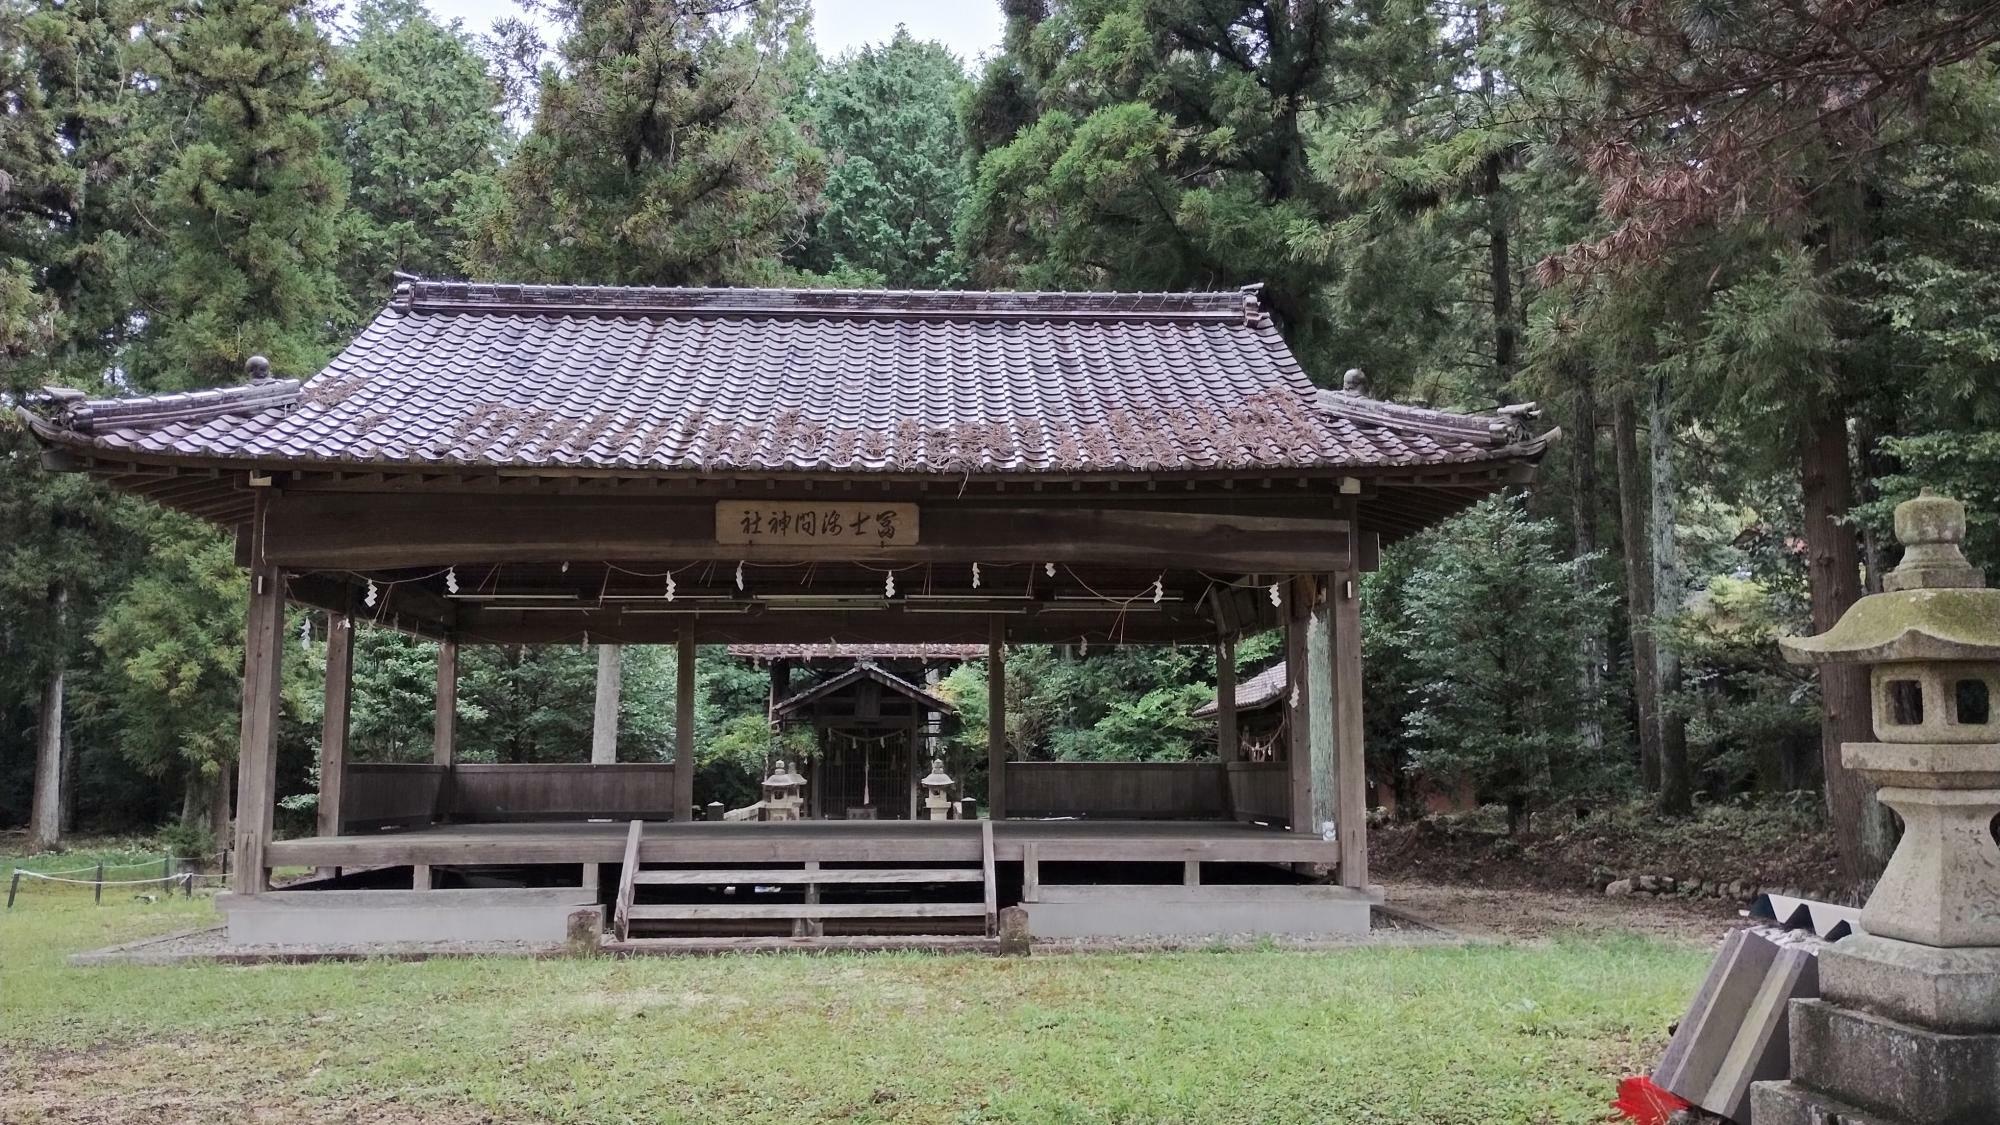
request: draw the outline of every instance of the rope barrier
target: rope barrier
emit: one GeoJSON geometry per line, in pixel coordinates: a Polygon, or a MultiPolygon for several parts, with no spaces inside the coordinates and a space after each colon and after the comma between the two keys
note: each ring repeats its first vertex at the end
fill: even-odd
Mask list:
{"type": "Polygon", "coordinates": [[[187,874],[176,874],[162,877],[128,880],[80,880],[61,877],[30,871],[23,870],[15,872],[18,876],[49,882],[83,886],[119,886],[142,885],[171,882],[177,884],[186,878],[187,874]]]}
{"type": "Polygon", "coordinates": [[[44,882],[93,887],[97,902],[101,903],[104,887],[157,885],[178,886],[184,890],[185,897],[191,897],[194,881],[203,879],[218,880],[227,878],[226,874],[183,870],[145,879],[123,880],[109,880],[102,878],[105,871],[150,867],[158,864],[164,871],[176,864],[205,863],[212,859],[226,862],[229,852],[220,851],[197,857],[177,857],[170,854],[159,859],[120,864],[101,864],[52,872],[33,871],[17,867],[11,870],[8,881],[6,908],[12,909],[23,878],[44,882]],[[67,877],[84,872],[93,872],[97,878],[86,880],[67,877]]]}

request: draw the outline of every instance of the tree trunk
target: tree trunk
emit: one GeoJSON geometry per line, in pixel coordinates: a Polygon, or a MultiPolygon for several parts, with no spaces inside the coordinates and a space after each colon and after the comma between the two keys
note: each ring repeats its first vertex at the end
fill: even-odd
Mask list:
{"type": "Polygon", "coordinates": [[[1630,393],[1620,393],[1614,403],[1613,435],[1618,484],[1620,531],[1624,552],[1628,628],[1632,657],[1632,685],[1640,759],[1640,779],[1648,790],[1657,791],[1661,784],[1657,686],[1653,641],[1647,625],[1653,602],[1647,546],[1649,539],[1645,475],[1639,457],[1636,406],[1630,393]]]}
{"type": "Polygon", "coordinates": [[[59,664],[48,675],[41,694],[36,739],[36,760],[32,805],[27,848],[30,853],[52,850],[61,845],[63,834],[64,761],[63,716],[66,673],[59,664]]]}
{"type": "Polygon", "coordinates": [[[1674,704],[1681,680],[1680,658],[1672,647],[1658,642],[1658,627],[1681,612],[1681,578],[1675,533],[1677,520],[1676,475],[1672,457],[1674,429],[1671,407],[1671,388],[1664,374],[1652,377],[1649,416],[1651,467],[1651,566],[1653,658],[1656,683],[1655,704],[1659,734],[1661,811],[1668,815],[1684,815],[1692,811],[1692,777],[1687,751],[1685,718],[1674,704]]]}
{"type": "Polygon", "coordinates": [[[618,725],[622,682],[622,649],[619,645],[599,644],[592,740],[591,762],[595,764],[608,764],[617,762],[618,725]]]}
{"type": "Polygon", "coordinates": [[[208,780],[208,824],[212,841],[217,850],[226,849],[233,838],[231,808],[231,777],[234,771],[226,763],[218,766],[213,777],[208,780]]]}
{"type": "MultiPolygon", "coordinates": [[[[1861,595],[1857,537],[1845,521],[1853,489],[1846,414],[1810,391],[1800,465],[1811,622],[1815,633],[1829,630],[1861,595]]],[[[1867,670],[1856,665],[1820,665],[1822,700],[1821,754],[1827,805],[1845,873],[1855,881],[1875,877],[1886,861],[1890,840],[1885,820],[1868,784],[1841,764],[1842,743],[1873,740],[1867,670]]]]}
{"type": "MultiPolygon", "coordinates": [[[[1572,491],[1575,557],[1583,558],[1597,551],[1598,524],[1597,407],[1594,382],[1594,365],[1588,362],[1571,364],[1575,397],[1573,416],[1575,439],[1572,447],[1573,469],[1572,491]]],[[[1602,758],[1605,742],[1600,703],[1602,696],[1602,675],[1606,638],[1601,632],[1584,630],[1579,637],[1579,688],[1582,716],[1578,731],[1587,753],[1602,758]]],[[[1597,581],[1595,566],[1578,568],[1578,585],[1588,588],[1597,581]]]]}
{"type": "Polygon", "coordinates": [[[27,849],[30,853],[51,850],[61,845],[64,830],[65,764],[64,714],[66,671],[61,652],[66,618],[67,588],[58,583],[49,591],[53,622],[50,664],[41,694],[37,725],[35,769],[27,849]]]}

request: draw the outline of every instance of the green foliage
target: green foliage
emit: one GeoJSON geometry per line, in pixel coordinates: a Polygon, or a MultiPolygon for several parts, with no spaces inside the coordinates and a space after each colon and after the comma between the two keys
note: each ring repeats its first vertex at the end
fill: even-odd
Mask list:
{"type": "Polygon", "coordinates": [[[1891,527],[1893,507],[1927,487],[1966,503],[1968,510],[1967,557],[1985,569],[1990,581],[2000,579],[2000,432],[1984,430],[1919,434],[1885,439],[1886,451],[1898,462],[1898,469],[1879,480],[1880,497],[1857,511],[1857,518],[1880,531],[1891,527]]]}
{"type": "Polygon", "coordinates": [[[781,57],[798,48],[804,33],[804,7],[795,0],[756,0],[731,13],[699,0],[555,0],[548,11],[564,28],[559,65],[543,70],[533,126],[502,170],[499,189],[479,216],[468,264],[478,272],[547,281],[674,285],[769,282],[780,277],[779,253],[797,235],[825,177],[824,159],[784,112],[788,92],[781,57]]]}
{"type": "MultiPolygon", "coordinates": [[[[98,701],[113,721],[118,750],[143,774],[158,779],[182,779],[205,787],[225,778],[237,755],[244,608],[248,600],[247,583],[229,539],[184,517],[159,513],[146,528],[149,565],[107,608],[93,636],[111,671],[98,701]]],[[[285,660],[284,703],[287,714],[296,721],[317,705],[317,675],[296,657],[285,660]]],[[[289,732],[287,756],[296,758],[304,747],[295,730],[289,732]]]]}
{"type": "Polygon", "coordinates": [[[456,23],[441,27],[416,0],[367,0],[351,11],[357,28],[339,55],[358,77],[362,98],[343,107],[334,131],[335,150],[350,176],[351,229],[345,234],[342,273],[353,309],[370,310],[387,290],[394,270],[430,276],[451,275],[464,254],[460,224],[476,199],[491,186],[507,136],[500,108],[501,91],[470,35],[456,23]]]}
{"type": "Polygon", "coordinates": [[[350,315],[337,275],[348,176],[329,146],[324,121],[348,101],[330,42],[301,0],[181,0],[161,19],[148,25],[140,64],[160,76],[161,87],[140,110],[157,163],[153,187],[138,206],[155,249],[138,278],[138,303],[147,313],[142,338],[129,354],[132,377],[142,386],[167,390],[238,383],[249,355],[264,354],[277,374],[305,376],[324,359],[334,326],[350,315]]]}
{"type": "Polygon", "coordinates": [[[816,273],[868,279],[871,284],[903,288],[946,288],[961,282],[964,271],[952,245],[953,228],[969,190],[966,151],[956,112],[968,86],[962,65],[942,44],[916,40],[900,28],[893,39],[878,47],[864,47],[823,67],[809,91],[804,111],[830,161],[820,214],[812,217],[807,238],[792,261],[816,273]]]}
{"type": "Polygon", "coordinates": [[[1313,174],[1301,134],[1325,107],[1362,95],[1422,39],[1402,30],[1420,7],[1324,4],[1280,8],[1248,3],[1205,4],[1186,0],[1077,0],[1011,10],[1007,53],[995,60],[966,112],[982,156],[961,236],[975,282],[1058,288],[1181,289],[1261,282],[1291,341],[1309,365],[1330,373],[1334,359],[1324,353],[1335,329],[1325,287],[1341,270],[1323,234],[1352,211],[1335,188],[1313,174]]]}
{"type": "Polygon", "coordinates": [[[1416,681],[1414,706],[1407,716],[1410,766],[1435,775],[1469,778],[1483,798],[1507,805],[1514,827],[1534,808],[1547,802],[1599,791],[1612,781],[1608,764],[1587,754],[1578,729],[1589,703],[1580,698],[1576,639],[1583,630],[1602,630],[1609,591],[1579,582],[1577,571],[1588,559],[1560,559],[1553,521],[1531,519],[1518,500],[1501,497],[1487,500],[1423,536],[1414,548],[1422,553],[1404,581],[1401,638],[1416,681]]]}

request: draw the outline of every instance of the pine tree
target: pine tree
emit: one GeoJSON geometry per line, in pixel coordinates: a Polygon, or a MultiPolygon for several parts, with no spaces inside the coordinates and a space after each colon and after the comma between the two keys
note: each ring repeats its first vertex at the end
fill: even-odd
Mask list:
{"type": "Polygon", "coordinates": [[[968,86],[961,62],[941,44],[916,40],[900,28],[893,39],[878,47],[866,47],[823,68],[812,88],[805,109],[831,162],[822,212],[813,218],[807,240],[794,260],[803,268],[824,274],[854,275],[854,280],[900,288],[941,288],[960,283],[963,269],[952,248],[953,229],[968,192],[967,158],[956,109],[968,86]]]}
{"type": "Polygon", "coordinates": [[[1606,783],[1601,760],[1587,748],[1580,729],[1590,710],[1577,691],[1575,634],[1601,628],[1607,592],[1577,579],[1580,560],[1560,560],[1555,549],[1555,522],[1530,518],[1516,498],[1494,497],[1425,535],[1403,591],[1406,653],[1418,681],[1416,707],[1407,717],[1413,766],[1435,776],[1468,778],[1483,798],[1507,806],[1510,831],[1523,827],[1528,813],[1548,801],[1585,794],[1606,783]]]}
{"type": "Polygon", "coordinates": [[[507,137],[500,106],[502,91],[472,39],[457,23],[438,25],[418,0],[367,0],[352,10],[357,29],[339,56],[355,72],[363,97],[346,107],[334,130],[334,151],[349,173],[354,225],[346,234],[341,272],[351,309],[366,313],[379,304],[397,270],[429,276],[451,275],[465,254],[463,225],[475,200],[491,187],[507,137]]]}
{"type": "Polygon", "coordinates": [[[817,197],[825,172],[823,158],[786,115],[786,56],[803,47],[805,8],[791,0],[748,0],[728,6],[694,0],[561,0],[552,6],[566,33],[559,49],[561,65],[543,71],[533,127],[505,166],[498,191],[480,217],[468,264],[476,273],[544,281],[674,285],[769,282],[782,277],[779,257],[801,234],[803,215],[817,197]]]}
{"type": "Polygon", "coordinates": [[[9,415],[0,421],[0,763],[17,759],[11,746],[16,732],[31,731],[30,847],[56,847],[63,831],[68,706],[77,686],[72,675],[100,597],[117,582],[128,556],[125,526],[130,510],[81,477],[51,479],[39,470],[37,452],[11,416],[11,407],[47,382],[99,389],[130,318],[123,273],[129,247],[121,228],[129,217],[125,198],[133,181],[132,145],[125,134],[133,97],[126,91],[131,5],[99,0],[46,5],[0,0],[0,144],[0,408],[9,415]]]}
{"type": "Polygon", "coordinates": [[[264,354],[277,374],[303,376],[316,371],[337,326],[349,316],[337,273],[347,176],[329,147],[324,121],[351,98],[334,63],[333,47],[302,0],[186,0],[147,26],[145,63],[158,73],[161,90],[149,98],[142,125],[159,158],[157,182],[139,217],[155,245],[139,285],[146,330],[130,358],[131,377],[144,387],[170,389],[238,382],[250,354],[264,354]]]}
{"type": "Polygon", "coordinates": [[[1428,44],[1407,27],[1427,28],[1416,0],[1369,4],[1202,3],[1195,0],[1119,0],[1012,5],[1007,54],[994,62],[967,112],[982,156],[961,240],[980,284],[1147,289],[1213,288],[1263,281],[1267,298],[1305,362],[1330,377],[1342,359],[1324,290],[1345,264],[1325,252],[1331,231],[1353,208],[1310,168],[1307,126],[1323,112],[1363,96],[1374,83],[1394,81],[1428,44]],[[1034,106],[1033,118],[1017,125],[1023,102],[1034,106]]]}

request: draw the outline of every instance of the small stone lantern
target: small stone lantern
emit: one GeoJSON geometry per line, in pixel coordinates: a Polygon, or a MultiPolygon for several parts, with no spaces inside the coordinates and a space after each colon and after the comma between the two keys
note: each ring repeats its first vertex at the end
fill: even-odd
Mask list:
{"type": "Polygon", "coordinates": [[[801,819],[801,811],[803,804],[802,788],[805,784],[804,778],[790,771],[782,759],[775,763],[774,772],[761,783],[764,795],[762,820],[771,821],[793,821],[801,819]]]}
{"type": "Polygon", "coordinates": [[[1782,640],[1787,659],[1797,663],[1863,665],[1870,670],[1874,742],[1845,743],[1841,761],[1879,789],[1879,798],[1903,817],[1904,835],[1861,914],[1861,932],[1827,947],[1818,958],[1821,999],[1794,1001],[1790,1011],[1791,1080],[1759,1085],[1753,1093],[1753,1123],[1844,1119],[1857,1106],[1874,1122],[2000,1121],[2000,938],[2000,850],[1991,827],[2000,811],[2000,590],[1985,590],[1982,575],[1961,554],[1966,511],[1960,502],[1926,493],[1896,508],[1894,530],[1906,549],[1902,563],[1884,579],[1884,592],[1860,599],[1823,635],[1782,640]]]}
{"type": "Polygon", "coordinates": [[[956,783],[943,770],[941,758],[933,758],[930,775],[923,778],[920,782],[926,793],[927,818],[933,820],[949,819],[954,804],[949,797],[949,790],[956,783]]]}

